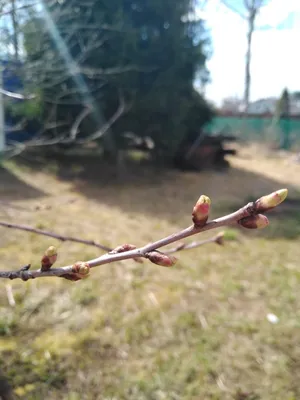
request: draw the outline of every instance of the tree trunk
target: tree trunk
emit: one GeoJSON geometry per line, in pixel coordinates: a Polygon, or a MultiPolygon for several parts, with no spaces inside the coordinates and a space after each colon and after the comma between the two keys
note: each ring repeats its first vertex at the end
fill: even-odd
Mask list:
{"type": "Polygon", "coordinates": [[[251,66],[252,44],[252,38],[254,30],[254,25],[256,14],[256,10],[253,8],[249,10],[248,26],[247,41],[246,63],[245,66],[245,79],[244,98],[244,102],[245,110],[247,113],[249,106],[250,97],[251,77],[251,66]]]}
{"type": "Polygon", "coordinates": [[[18,33],[18,25],[17,21],[16,14],[15,0],[11,0],[11,14],[13,29],[13,43],[14,51],[15,61],[18,61],[19,59],[19,52],[18,33]]]}

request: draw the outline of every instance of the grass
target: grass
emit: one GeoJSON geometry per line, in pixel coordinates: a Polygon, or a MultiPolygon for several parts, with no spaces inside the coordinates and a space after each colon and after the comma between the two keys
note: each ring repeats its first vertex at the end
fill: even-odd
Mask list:
{"type": "MultiPolygon", "coordinates": [[[[275,189],[288,186],[293,202],[270,215],[271,225],[264,231],[252,232],[231,228],[226,231],[226,247],[211,245],[177,254],[180,262],[172,269],[161,268],[146,262],[141,265],[131,261],[121,262],[95,269],[88,280],[76,283],[50,278],[24,282],[10,281],[16,301],[16,307],[9,307],[4,286],[0,294],[0,368],[12,382],[17,399],[117,400],[199,400],[269,400],[274,399],[299,400],[300,354],[298,336],[300,326],[299,211],[299,165],[287,163],[282,157],[266,158],[263,152],[247,148],[231,160],[232,168],[226,173],[215,172],[185,173],[145,169],[130,171],[120,180],[115,180],[95,162],[85,161],[85,169],[74,168],[74,161],[32,168],[20,161],[6,163],[1,176],[0,198],[27,209],[9,208],[0,204],[1,218],[90,239],[112,246],[127,242],[140,245],[170,233],[189,224],[192,206],[202,192],[212,197],[213,217],[232,210],[248,201],[275,189]],[[267,313],[274,313],[279,319],[278,324],[270,324],[267,313]]],[[[36,267],[44,250],[53,244],[59,247],[59,264],[96,257],[99,253],[98,249],[70,243],[60,243],[48,238],[1,228],[0,243],[1,269],[13,269],[30,262],[36,267]]]]}

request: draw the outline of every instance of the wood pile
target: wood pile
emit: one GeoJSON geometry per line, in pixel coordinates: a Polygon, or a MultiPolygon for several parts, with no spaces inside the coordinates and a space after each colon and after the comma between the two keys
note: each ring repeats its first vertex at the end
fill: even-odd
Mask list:
{"type": "Polygon", "coordinates": [[[236,149],[229,147],[228,149],[228,143],[233,143],[238,139],[234,136],[220,134],[211,136],[207,135],[203,135],[195,143],[185,143],[175,157],[175,167],[185,170],[221,169],[228,167],[229,164],[225,156],[236,154],[236,149]]]}

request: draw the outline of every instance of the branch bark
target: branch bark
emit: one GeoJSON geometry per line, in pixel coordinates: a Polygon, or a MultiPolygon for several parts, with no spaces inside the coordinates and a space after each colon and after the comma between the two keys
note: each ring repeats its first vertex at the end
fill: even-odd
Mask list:
{"type": "Polygon", "coordinates": [[[51,237],[55,239],[59,240],[63,242],[67,241],[71,242],[75,242],[79,243],[96,247],[100,249],[108,252],[112,250],[109,246],[105,246],[93,240],[86,240],[69,236],[66,236],[52,232],[43,230],[26,225],[10,223],[8,222],[0,221],[0,226],[29,232],[34,233],[40,235],[51,237]]]}
{"type": "Polygon", "coordinates": [[[86,107],[88,108],[84,108],[80,114],[78,115],[73,124],[71,128],[70,134],[70,138],[71,140],[75,140],[79,129],[79,127],[82,122],[86,117],[92,113],[93,110],[94,109],[86,107]]]}
{"type": "Polygon", "coordinates": [[[176,259],[172,258],[165,253],[161,253],[157,249],[179,241],[202,232],[226,226],[239,225],[249,229],[259,228],[267,226],[268,222],[267,218],[262,214],[272,209],[282,202],[287,197],[287,189],[282,189],[278,191],[262,197],[254,202],[249,203],[243,207],[232,213],[208,222],[207,221],[210,203],[210,199],[206,196],[201,196],[193,210],[193,218],[194,224],[173,234],[138,248],[132,245],[125,244],[108,253],[96,258],[85,262],[79,261],[72,265],[65,266],[58,268],[51,268],[52,262],[48,270],[39,269],[30,271],[30,264],[26,265],[17,271],[0,271],[0,278],[13,279],[21,279],[25,281],[39,277],[64,277],[71,280],[78,280],[86,277],[91,268],[118,261],[132,259],[145,258],[156,264],[164,266],[171,266],[175,263],[176,259]]]}
{"type": "Polygon", "coordinates": [[[25,100],[30,100],[35,98],[36,96],[34,94],[26,95],[22,95],[22,94],[9,91],[6,90],[2,88],[0,88],[0,92],[4,95],[11,98],[25,100]]]}
{"type": "Polygon", "coordinates": [[[197,248],[203,245],[211,243],[215,243],[219,245],[223,245],[224,243],[224,234],[225,233],[221,232],[220,233],[211,238],[205,239],[207,240],[198,241],[194,241],[190,243],[179,243],[178,245],[163,252],[166,254],[170,254],[181,251],[186,250],[197,248]]]}
{"type": "Polygon", "coordinates": [[[92,141],[101,138],[111,127],[129,108],[129,106],[126,107],[124,99],[121,93],[119,96],[119,105],[117,110],[107,122],[98,130],[86,138],[81,140],[80,143],[83,143],[92,141]]]}

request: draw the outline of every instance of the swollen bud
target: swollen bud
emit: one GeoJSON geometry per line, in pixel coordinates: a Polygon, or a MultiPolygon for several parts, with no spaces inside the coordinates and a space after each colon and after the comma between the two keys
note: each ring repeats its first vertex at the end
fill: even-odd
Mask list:
{"type": "Polygon", "coordinates": [[[255,202],[255,204],[257,212],[265,212],[277,206],[281,203],[286,199],[288,193],[288,189],[280,189],[268,195],[262,197],[255,202]]]}
{"type": "Polygon", "coordinates": [[[256,214],[258,215],[255,215],[243,218],[237,222],[245,228],[250,229],[261,229],[266,227],[267,225],[268,227],[269,222],[267,217],[261,214],[256,214]]]}
{"type": "Polygon", "coordinates": [[[79,261],[80,262],[76,262],[72,267],[72,272],[77,274],[82,275],[84,276],[89,274],[90,268],[89,264],[87,262],[83,262],[79,261]]]}
{"type": "MultiPolygon", "coordinates": [[[[136,249],[136,246],[131,244],[123,244],[110,251],[109,254],[115,254],[124,252],[136,249]]],[[[134,261],[139,263],[143,263],[142,259],[140,258],[133,258],[134,261]]]]}
{"type": "Polygon", "coordinates": [[[90,271],[90,267],[88,263],[86,262],[78,261],[80,262],[76,262],[72,267],[72,272],[60,276],[68,280],[75,281],[77,281],[83,279],[87,277],[90,271]]]}
{"type": "Polygon", "coordinates": [[[201,195],[199,199],[196,203],[193,209],[192,216],[193,223],[198,227],[204,226],[205,225],[208,218],[209,213],[210,209],[211,201],[209,197],[204,195],[201,195]]]}
{"type": "Polygon", "coordinates": [[[157,251],[152,251],[147,254],[147,257],[151,262],[161,266],[167,267],[171,267],[172,266],[176,263],[177,259],[175,257],[167,255],[156,250],[157,251]]]}
{"type": "Polygon", "coordinates": [[[110,251],[109,253],[112,254],[120,253],[136,249],[136,246],[131,244],[124,244],[122,245],[121,245],[110,251]]]}
{"type": "Polygon", "coordinates": [[[48,271],[55,262],[56,262],[57,258],[57,251],[55,247],[54,246],[50,246],[45,252],[41,260],[41,271],[48,271]]]}

